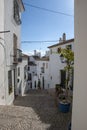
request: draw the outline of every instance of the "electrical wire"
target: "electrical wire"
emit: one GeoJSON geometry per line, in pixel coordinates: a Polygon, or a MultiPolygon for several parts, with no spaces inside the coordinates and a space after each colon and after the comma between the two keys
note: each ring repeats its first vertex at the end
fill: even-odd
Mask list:
{"type": "Polygon", "coordinates": [[[26,3],[24,3],[24,5],[29,6],[33,8],[39,9],[44,11],[48,11],[49,12],[58,14],[68,16],[73,17],[73,15],[61,12],[49,9],[45,8],[44,8],[30,4],[26,3]]]}
{"type": "Polygon", "coordinates": [[[45,41],[23,41],[21,42],[22,44],[27,43],[45,43],[52,42],[50,43],[54,42],[58,42],[58,40],[47,40],[45,41]]]}

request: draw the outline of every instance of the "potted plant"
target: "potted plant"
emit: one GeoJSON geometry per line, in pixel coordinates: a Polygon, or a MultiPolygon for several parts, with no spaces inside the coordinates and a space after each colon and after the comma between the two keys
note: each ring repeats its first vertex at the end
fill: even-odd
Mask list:
{"type": "Polygon", "coordinates": [[[60,84],[55,84],[55,88],[56,96],[58,97],[60,93],[63,93],[63,91],[60,84]]]}
{"type": "Polygon", "coordinates": [[[66,83],[65,87],[65,91],[64,95],[62,95],[58,98],[60,98],[59,104],[59,107],[60,111],[64,112],[68,112],[69,111],[70,103],[70,98],[69,94],[70,82],[71,73],[73,68],[74,60],[74,52],[68,48],[64,48],[66,49],[62,49],[59,51],[61,62],[66,64],[64,68],[66,71],[66,78],[65,85],[66,83]]]}

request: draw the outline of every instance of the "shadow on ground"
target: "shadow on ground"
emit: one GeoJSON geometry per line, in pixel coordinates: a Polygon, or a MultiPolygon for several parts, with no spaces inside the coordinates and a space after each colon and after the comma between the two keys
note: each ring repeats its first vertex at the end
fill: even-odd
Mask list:
{"type": "MultiPolygon", "coordinates": [[[[57,109],[59,108],[55,105],[55,101],[54,97],[49,95],[47,91],[43,90],[44,91],[40,90],[32,90],[29,92],[30,93],[22,97],[17,97],[15,101],[14,100],[14,105],[17,106],[29,107],[29,108],[31,107],[35,112],[38,116],[39,117],[39,121],[42,122],[41,124],[46,124],[46,127],[43,125],[44,126],[40,128],[42,129],[36,129],[39,130],[68,130],[68,127],[67,129],[70,120],[71,118],[71,112],[67,113],[62,113],[57,109]]],[[[37,123],[39,122],[36,122],[36,125],[38,125],[37,123]]]]}

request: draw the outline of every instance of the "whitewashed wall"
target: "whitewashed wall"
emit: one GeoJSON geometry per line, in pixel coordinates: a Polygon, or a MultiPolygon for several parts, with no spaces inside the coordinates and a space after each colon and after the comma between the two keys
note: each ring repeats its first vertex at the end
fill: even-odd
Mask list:
{"type": "Polygon", "coordinates": [[[60,76],[60,70],[63,69],[64,69],[65,63],[61,63],[60,59],[59,55],[60,56],[57,51],[59,47],[64,48],[67,46],[65,45],[70,45],[71,43],[72,47],[72,50],[74,50],[74,47],[72,42],[70,43],[68,43],[64,45],[57,46],[50,48],[52,50],[52,54],[50,54],[50,64],[49,62],[50,66],[49,70],[50,74],[50,86],[48,87],[53,88],[55,88],[55,84],[60,84],[60,79],[61,81],[60,76]]]}
{"type": "Polygon", "coordinates": [[[29,87],[27,85],[27,81],[28,75],[27,74],[28,74],[26,69],[26,78],[25,80],[24,78],[24,67],[27,66],[28,66],[28,59],[23,59],[21,63],[19,65],[18,63],[17,70],[17,77],[19,80],[19,82],[17,82],[17,86],[16,91],[17,95],[22,95],[23,96],[26,90],[27,89],[29,89],[25,87],[29,87]],[[18,68],[20,68],[20,76],[18,76],[18,68]]]}
{"type": "MultiPolygon", "coordinates": [[[[44,76],[44,89],[48,89],[50,83],[48,82],[50,82],[49,79],[49,61],[44,61],[46,60],[40,61],[42,60],[38,60],[36,61],[37,67],[37,80],[40,79],[41,83],[41,86],[43,86],[42,83],[42,79],[44,76]],[[45,64],[44,69],[44,73],[41,73],[41,67],[43,67],[43,62],[45,64]],[[46,68],[46,64],[48,64],[48,68],[46,68]],[[41,74],[41,75],[40,76],[40,74],[41,74]]],[[[37,81],[37,82],[38,82],[39,81],[37,81]]]]}
{"type": "Polygon", "coordinates": [[[72,120],[72,130],[86,130],[87,128],[87,100],[86,102],[87,96],[87,57],[86,59],[87,53],[87,0],[75,0],[75,64],[74,71],[75,69],[74,74],[74,86],[73,99],[73,103],[72,120]]]}
{"type": "MultiPolygon", "coordinates": [[[[16,25],[16,24],[13,18],[13,0],[0,0],[0,29],[1,31],[10,30],[10,32],[5,34],[3,33],[4,34],[0,34],[0,36],[3,40],[0,39],[0,42],[2,42],[5,46],[5,52],[3,49],[3,48],[0,43],[0,50],[0,51],[3,56],[2,55],[2,60],[0,60],[0,64],[2,64],[2,61],[6,60],[5,61],[4,67],[3,65],[1,69],[1,66],[0,67],[1,70],[0,71],[1,72],[0,75],[1,75],[0,78],[1,76],[0,86],[2,86],[2,88],[0,90],[0,104],[11,104],[13,102],[14,98],[14,81],[13,84],[13,94],[12,92],[9,96],[8,91],[8,72],[9,70],[13,70],[13,68],[11,68],[11,66],[13,63],[13,55],[12,57],[13,53],[13,33],[15,33],[17,35],[18,39],[18,48],[20,48],[20,26],[16,25]],[[4,53],[3,55],[3,50],[4,52],[4,53]]],[[[12,74],[13,80],[14,78],[14,74],[12,74]]]]}

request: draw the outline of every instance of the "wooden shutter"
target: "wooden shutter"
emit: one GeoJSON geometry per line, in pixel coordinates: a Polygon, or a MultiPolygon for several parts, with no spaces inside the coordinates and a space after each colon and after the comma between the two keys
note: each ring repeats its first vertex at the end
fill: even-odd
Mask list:
{"type": "Polygon", "coordinates": [[[14,33],[13,36],[13,51],[14,59],[14,63],[17,63],[17,37],[14,33]]]}

